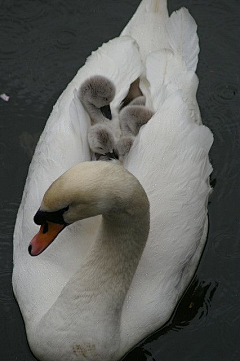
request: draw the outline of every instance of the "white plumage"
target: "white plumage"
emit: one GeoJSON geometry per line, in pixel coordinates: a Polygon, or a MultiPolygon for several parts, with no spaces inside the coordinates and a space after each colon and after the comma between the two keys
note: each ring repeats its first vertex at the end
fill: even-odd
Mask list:
{"type": "MultiPolygon", "coordinates": [[[[35,331],[43,322],[45,315],[57,300],[61,305],[61,292],[68,283],[68,290],[73,279],[96,236],[102,216],[82,220],[66,228],[46,251],[38,257],[32,259],[27,250],[29,242],[38,229],[32,219],[40,205],[43,195],[50,184],[64,172],[77,163],[90,160],[86,134],[91,120],[77,98],[77,91],[84,80],[94,75],[107,75],[116,87],[116,94],[111,107],[116,110],[127,94],[130,84],[139,77],[141,90],[146,97],[146,106],[151,106],[155,113],[149,122],[142,127],[123,165],[142,183],[150,202],[150,233],[146,246],[123,304],[120,323],[116,331],[118,347],[114,359],[119,358],[144,337],[161,326],[168,320],[184,290],[187,286],[196,268],[206,239],[207,229],[207,201],[210,190],[208,178],[212,170],[208,157],[213,138],[209,129],[202,125],[196,99],[198,81],[195,72],[199,47],[196,32],[196,24],[186,9],[181,9],[168,19],[166,0],[143,0],[138,9],[120,37],[110,41],[91,55],[56,103],[37,146],[30,168],[17,218],[14,235],[14,259],[13,286],[25,323],[30,346],[36,352],[35,331]]],[[[64,340],[55,347],[57,360],[68,361],[77,359],[75,354],[65,354],[75,335],[70,322],[78,317],[78,304],[62,317],[66,324],[56,317],[55,330],[59,330],[64,340]]],[[[102,335],[102,348],[106,353],[105,332],[113,316],[96,319],[95,329],[102,335]]],[[[45,351],[42,361],[53,361],[51,349],[48,354],[47,339],[43,346],[45,351]]],[[[91,361],[102,360],[101,355],[91,356],[85,343],[85,351],[91,361]]],[[[81,330],[88,326],[86,318],[81,330]]],[[[78,360],[87,359],[78,353],[78,360]]]]}

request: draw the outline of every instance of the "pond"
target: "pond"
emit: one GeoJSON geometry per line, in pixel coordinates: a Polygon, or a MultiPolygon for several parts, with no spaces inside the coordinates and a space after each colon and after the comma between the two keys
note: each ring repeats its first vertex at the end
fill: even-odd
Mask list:
{"type": "MultiPolygon", "coordinates": [[[[214,189],[209,201],[209,211],[210,227],[206,246],[197,271],[188,289],[167,325],[136,346],[123,360],[127,361],[134,360],[177,361],[236,361],[240,359],[240,345],[239,341],[240,311],[239,305],[240,291],[239,275],[240,271],[240,223],[239,214],[240,194],[239,190],[240,176],[240,114],[239,69],[240,49],[239,44],[240,4],[239,0],[169,0],[169,13],[185,5],[197,22],[201,50],[197,73],[200,81],[198,99],[203,121],[214,133],[214,143],[210,153],[210,157],[214,170],[211,178],[214,189]]],[[[0,25],[0,94],[5,93],[10,96],[9,101],[0,100],[0,159],[1,171],[0,274],[0,328],[1,334],[0,361],[35,361],[27,343],[23,321],[11,289],[12,257],[12,236],[15,220],[30,162],[36,143],[55,102],[90,53],[104,42],[118,35],[137,8],[139,0],[100,1],[94,0],[69,1],[57,0],[10,0],[1,2],[0,25]]]]}

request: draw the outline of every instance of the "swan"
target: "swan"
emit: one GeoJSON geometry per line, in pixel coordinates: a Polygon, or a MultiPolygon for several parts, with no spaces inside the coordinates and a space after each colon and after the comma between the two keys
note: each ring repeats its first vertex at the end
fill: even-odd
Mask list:
{"type": "MultiPolygon", "coordinates": [[[[24,319],[29,344],[34,354],[42,361],[105,360],[118,360],[142,339],[159,328],[168,320],[196,270],[206,239],[208,226],[207,213],[207,201],[210,193],[209,176],[212,170],[208,155],[213,139],[212,132],[202,124],[196,98],[198,80],[195,74],[199,49],[195,22],[186,9],[181,9],[168,17],[166,0],[142,0],[136,12],[119,37],[105,44],[92,54],[60,97],[55,105],[37,145],[30,167],[17,217],[14,233],[14,254],[13,289],[24,319]],[[92,121],[78,97],[79,87],[91,76],[106,76],[115,84],[115,96],[111,103],[111,109],[116,110],[128,96],[132,85],[137,81],[140,89],[146,100],[146,107],[153,110],[154,115],[140,130],[122,166],[116,161],[106,162],[89,162],[92,156],[86,138],[92,121]],[[140,202],[135,211],[144,211],[140,205],[146,194],[150,205],[150,219],[149,232],[145,248],[139,252],[139,247],[145,243],[144,234],[140,234],[139,241],[129,261],[125,263],[129,248],[122,247],[121,253],[112,248],[102,249],[97,257],[95,252],[104,220],[91,195],[91,181],[97,182],[94,191],[99,202],[102,191],[105,197],[102,206],[110,207],[109,198],[114,195],[114,202],[121,202],[128,179],[135,184],[139,191],[133,200],[129,192],[135,193],[130,184],[126,194],[129,199],[128,210],[131,214],[131,205],[140,202]],[[69,223],[58,235],[56,241],[37,257],[32,257],[28,252],[29,243],[39,229],[32,219],[40,207],[39,212],[54,212],[50,220],[55,226],[58,221],[69,223]],[[89,183],[88,191],[83,197],[90,196],[82,206],[85,216],[96,215],[79,221],[79,213],[74,211],[71,218],[66,217],[70,210],[69,195],[73,202],[79,198],[79,192],[73,192],[79,180],[79,185],[89,183]],[[107,297],[101,298],[105,291],[99,289],[99,279],[94,277],[94,272],[99,265],[104,273],[110,264],[103,261],[110,253],[113,266],[109,268],[117,281],[112,285],[112,273],[106,280],[107,297]],[[101,295],[88,303],[89,292],[80,300],[79,288],[83,283],[87,284],[95,295],[101,295]],[[78,273],[93,259],[92,265],[84,275],[78,273]],[[47,197],[52,191],[63,197],[47,197]],[[123,265],[130,267],[132,272],[125,272],[123,265]],[[104,179],[95,173],[104,171],[104,179]],[[48,334],[56,335],[48,342],[48,334]]],[[[117,232],[119,236],[129,228],[129,233],[134,231],[125,218],[117,232]]],[[[38,213],[37,223],[41,218],[45,213],[38,213]]],[[[148,226],[143,224],[144,232],[148,232],[148,226]]],[[[115,226],[114,222],[109,230],[111,234],[115,226]]],[[[147,220],[147,204],[144,212],[147,220]]],[[[144,220],[140,217],[139,228],[144,220]]]]}

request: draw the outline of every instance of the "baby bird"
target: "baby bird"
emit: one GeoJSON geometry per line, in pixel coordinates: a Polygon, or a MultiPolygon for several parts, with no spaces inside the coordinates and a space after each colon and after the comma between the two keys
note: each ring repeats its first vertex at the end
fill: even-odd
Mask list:
{"type": "Polygon", "coordinates": [[[104,155],[107,161],[110,158],[116,158],[114,151],[115,144],[115,140],[113,132],[104,124],[97,124],[90,127],[88,133],[88,142],[92,152],[97,154],[96,158],[100,159],[99,158],[100,155],[104,155]]]}
{"type": "MultiPolygon", "coordinates": [[[[120,126],[122,133],[123,136],[130,135],[136,136],[138,133],[141,127],[142,126],[147,123],[154,113],[143,105],[132,105],[131,103],[131,105],[124,107],[121,111],[119,115],[120,121],[120,126]]],[[[135,102],[137,98],[136,97],[135,102]]],[[[143,97],[138,97],[141,98],[143,97]]]]}
{"type": "Polygon", "coordinates": [[[139,96],[133,100],[126,106],[121,110],[119,115],[121,132],[122,132],[122,136],[116,145],[116,151],[118,155],[120,161],[123,162],[124,158],[129,152],[134,141],[142,125],[146,124],[153,115],[152,111],[145,107],[145,102],[146,100],[144,96],[139,96]]]}
{"type": "Polygon", "coordinates": [[[97,75],[89,78],[81,85],[79,92],[79,98],[90,117],[92,125],[88,131],[88,140],[89,146],[97,159],[105,160],[109,160],[109,158],[116,158],[116,155],[113,150],[116,142],[120,137],[121,133],[118,116],[112,115],[110,103],[114,98],[115,94],[115,86],[110,80],[103,76],[97,75]]]}
{"type": "Polygon", "coordinates": [[[90,117],[93,124],[104,123],[107,119],[110,120],[112,119],[112,115],[110,107],[110,104],[113,99],[115,95],[115,87],[113,83],[108,79],[103,76],[97,75],[91,77],[84,82],[81,86],[79,92],[79,98],[90,117]]]}
{"type": "Polygon", "coordinates": [[[129,152],[135,139],[135,137],[133,136],[122,136],[118,142],[117,141],[116,147],[116,151],[118,158],[120,162],[124,162],[123,161],[125,157],[129,152]]]}
{"type": "Polygon", "coordinates": [[[132,100],[128,105],[129,106],[134,105],[145,106],[146,101],[146,97],[143,95],[141,96],[139,96],[132,100]]]}

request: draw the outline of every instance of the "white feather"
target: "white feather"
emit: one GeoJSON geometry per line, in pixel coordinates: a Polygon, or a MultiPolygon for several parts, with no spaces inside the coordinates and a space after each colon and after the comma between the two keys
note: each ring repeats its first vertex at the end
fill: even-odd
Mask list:
{"type": "Polygon", "coordinates": [[[90,161],[91,159],[91,152],[88,144],[87,137],[88,130],[91,125],[91,121],[89,116],[85,110],[78,96],[77,90],[75,88],[74,93],[74,97],[70,105],[69,112],[70,117],[72,120],[72,125],[75,131],[76,135],[80,136],[79,137],[79,152],[81,159],[81,161],[90,161]]]}
{"type": "MultiPolygon", "coordinates": [[[[144,325],[144,333],[148,334],[154,330],[159,323],[164,324],[170,316],[169,305],[176,302],[171,290],[173,283],[181,295],[186,278],[190,280],[192,267],[191,258],[201,253],[206,233],[204,226],[207,214],[206,201],[211,189],[207,180],[212,170],[207,155],[213,141],[213,135],[207,127],[194,124],[188,116],[187,106],[179,90],[168,98],[148,123],[141,130],[124,164],[126,168],[138,178],[146,191],[150,201],[151,209],[151,225],[148,245],[142,257],[126,300],[122,320],[125,331],[123,335],[133,334],[144,325]],[[137,315],[144,311],[140,318],[134,317],[131,311],[134,306],[137,315]],[[164,272],[160,275],[156,269],[155,264],[160,264],[164,272]],[[151,307],[156,307],[158,311],[158,316],[152,314],[151,307]],[[155,305],[149,306],[154,299],[155,305]],[[184,273],[180,273],[179,269],[184,269],[184,273]]],[[[137,334],[133,341],[124,337],[124,348],[137,340],[137,334]]]]}
{"type": "Polygon", "coordinates": [[[174,53],[179,55],[182,63],[185,65],[188,71],[196,71],[197,64],[198,60],[199,47],[198,42],[198,38],[196,33],[197,27],[196,23],[192,16],[189,13],[187,9],[181,7],[181,9],[173,13],[170,17],[166,25],[166,29],[168,38],[169,45],[174,53]]]}

